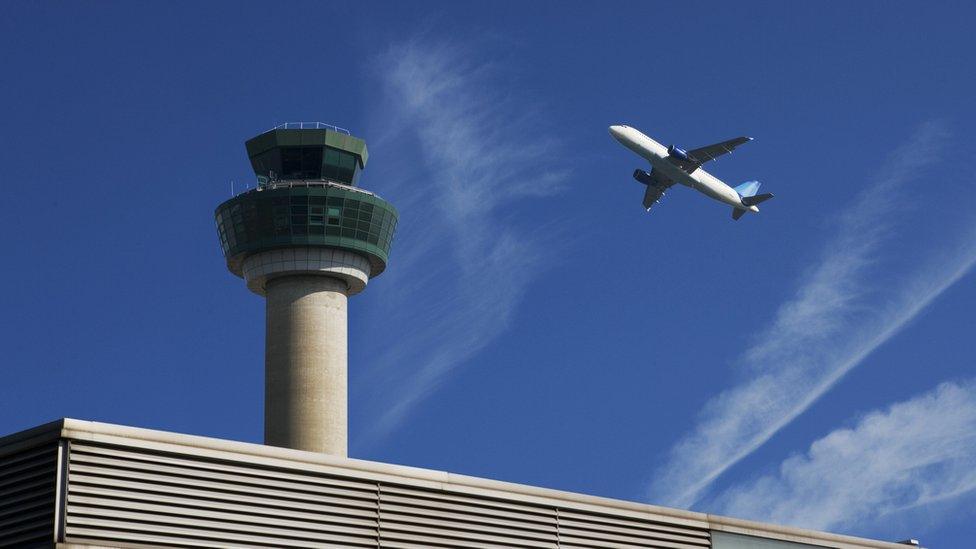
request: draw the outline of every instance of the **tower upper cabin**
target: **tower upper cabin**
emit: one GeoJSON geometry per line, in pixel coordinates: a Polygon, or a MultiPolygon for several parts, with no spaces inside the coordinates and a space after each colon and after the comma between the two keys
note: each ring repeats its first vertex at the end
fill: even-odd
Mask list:
{"type": "Polygon", "coordinates": [[[348,130],[319,122],[282,124],[247,141],[245,145],[251,164],[260,184],[278,180],[328,180],[351,186],[357,185],[359,177],[367,162],[368,154],[365,141],[351,135],[348,130]]]}

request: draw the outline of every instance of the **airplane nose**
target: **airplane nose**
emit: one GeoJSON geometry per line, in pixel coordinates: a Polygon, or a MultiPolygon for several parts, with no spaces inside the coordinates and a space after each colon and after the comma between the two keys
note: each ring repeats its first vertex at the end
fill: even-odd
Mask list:
{"type": "Polygon", "coordinates": [[[619,125],[613,125],[609,127],[609,132],[615,139],[620,140],[624,130],[625,126],[619,125]]]}

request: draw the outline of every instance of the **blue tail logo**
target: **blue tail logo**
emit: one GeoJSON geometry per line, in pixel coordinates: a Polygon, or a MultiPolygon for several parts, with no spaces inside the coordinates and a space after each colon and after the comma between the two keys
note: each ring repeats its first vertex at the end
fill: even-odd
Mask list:
{"type": "Polygon", "coordinates": [[[734,189],[740,197],[751,197],[756,195],[761,185],[761,183],[757,181],[748,181],[735,187],[734,189]]]}

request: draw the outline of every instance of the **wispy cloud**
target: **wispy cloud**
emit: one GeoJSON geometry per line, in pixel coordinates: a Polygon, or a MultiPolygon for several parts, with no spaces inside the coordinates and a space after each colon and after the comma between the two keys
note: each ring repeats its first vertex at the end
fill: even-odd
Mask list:
{"type": "Polygon", "coordinates": [[[732,515],[817,529],[835,529],[855,526],[884,515],[956,499],[976,489],[976,386],[972,381],[962,384],[946,383],[929,392],[865,416],[852,428],[838,429],[813,443],[805,454],[791,457],[782,463],[777,472],[728,489],[716,499],[718,510],[732,515]]]}
{"type": "Polygon", "coordinates": [[[780,307],[774,321],[757,336],[756,343],[743,354],[746,380],[708,401],[691,433],[674,445],[665,465],[657,472],[650,491],[653,502],[690,508],[722,473],[758,448],[815,402],[853,368],[906,325],[945,290],[967,273],[976,262],[976,234],[966,234],[957,247],[942,234],[942,253],[920,254],[903,276],[883,273],[882,244],[894,234],[908,199],[908,187],[924,175],[926,169],[938,161],[947,136],[941,125],[933,123],[923,126],[912,139],[896,152],[875,180],[840,216],[834,236],[829,239],[819,260],[800,283],[795,295],[780,307]]]}
{"type": "Polygon", "coordinates": [[[501,93],[503,79],[512,75],[479,58],[476,51],[453,44],[417,41],[398,45],[377,60],[377,70],[389,109],[383,112],[385,134],[378,144],[393,161],[387,163],[387,177],[397,178],[398,186],[388,191],[401,213],[398,243],[395,258],[397,265],[384,297],[389,329],[401,331],[393,346],[373,364],[370,375],[377,407],[383,408],[360,442],[368,443],[397,426],[408,413],[456,368],[464,364],[507,328],[526,287],[539,273],[548,257],[532,226],[519,221],[514,212],[528,212],[533,199],[557,192],[566,174],[547,168],[558,164],[559,143],[547,137],[544,126],[533,114],[541,109],[532,99],[501,93]]]}

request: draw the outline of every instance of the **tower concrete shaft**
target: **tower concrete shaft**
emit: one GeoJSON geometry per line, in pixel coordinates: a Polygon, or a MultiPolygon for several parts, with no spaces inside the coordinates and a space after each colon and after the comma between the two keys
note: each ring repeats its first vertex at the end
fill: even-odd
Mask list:
{"type": "Polygon", "coordinates": [[[288,248],[260,252],[249,256],[243,261],[242,274],[250,290],[266,297],[265,410],[265,444],[346,457],[347,453],[347,298],[363,290],[368,282],[370,265],[368,257],[346,250],[322,247],[294,246],[288,248]]]}
{"type": "Polygon", "coordinates": [[[265,444],[343,456],[347,454],[347,283],[327,276],[305,275],[292,275],[273,279],[266,286],[265,422],[264,433],[265,444]]]}

